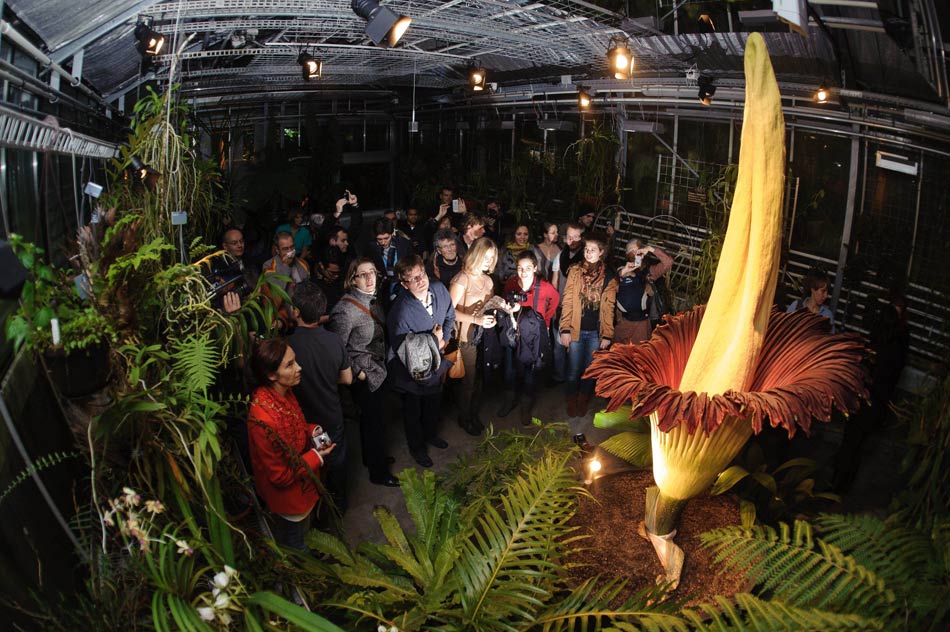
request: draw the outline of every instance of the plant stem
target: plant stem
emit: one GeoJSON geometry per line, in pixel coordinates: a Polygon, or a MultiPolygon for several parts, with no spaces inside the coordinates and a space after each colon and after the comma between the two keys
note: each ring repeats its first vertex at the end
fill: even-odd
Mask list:
{"type": "Polygon", "coordinates": [[[660,536],[665,536],[669,534],[676,528],[681,513],[686,504],[686,500],[673,498],[666,495],[657,487],[652,486],[647,489],[645,519],[645,526],[650,533],[660,536]]]}

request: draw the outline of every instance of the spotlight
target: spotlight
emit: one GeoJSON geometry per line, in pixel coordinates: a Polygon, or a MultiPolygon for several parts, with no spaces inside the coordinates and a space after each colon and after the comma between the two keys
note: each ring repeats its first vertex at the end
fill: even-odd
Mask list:
{"type": "Polygon", "coordinates": [[[588,90],[583,87],[579,87],[578,92],[578,103],[579,107],[583,110],[589,109],[592,102],[592,97],[588,90]]]}
{"type": "Polygon", "coordinates": [[[486,88],[487,74],[484,68],[478,67],[474,67],[470,72],[470,85],[474,91],[482,91],[486,88]]]}
{"type": "Polygon", "coordinates": [[[319,78],[322,74],[322,61],[316,59],[309,54],[301,52],[297,59],[297,63],[301,66],[303,79],[307,81],[315,78],[319,78]]]}
{"type": "Polygon", "coordinates": [[[698,99],[702,104],[707,106],[711,105],[713,97],[716,91],[716,87],[712,78],[700,76],[698,80],[699,89],[698,94],[698,99]]]}
{"type": "Polygon", "coordinates": [[[699,27],[700,32],[707,33],[715,32],[716,28],[713,20],[711,16],[708,12],[701,12],[698,17],[699,27]]]}
{"type": "Polygon", "coordinates": [[[352,0],[351,7],[356,14],[367,21],[365,32],[377,46],[384,40],[388,40],[388,46],[394,46],[399,41],[410,25],[411,19],[405,16],[398,15],[388,8],[380,6],[376,0],[352,0]]]}
{"type": "Polygon", "coordinates": [[[593,475],[601,471],[602,467],[602,463],[596,458],[592,458],[588,464],[588,468],[591,474],[593,475]]]}
{"type": "Polygon", "coordinates": [[[822,84],[815,93],[814,98],[817,103],[822,104],[826,103],[829,99],[830,93],[829,89],[822,84]]]}
{"type": "Polygon", "coordinates": [[[141,55],[155,56],[159,55],[165,43],[165,39],[163,35],[152,29],[144,23],[139,22],[136,26],[133,34],[138,41],[138,49],[141,55]]]}
{"type": "Polygon", "coordinates": [[[607,54],[609,65],[615,79],[624,80],[629,78],[632,73],[634,65],[634,59],[630,51],[626,38],[620,37],[611,38],[610,47],[607,54]]]}
{"type": "Polygon", "coordinates": [[[148,169],[144,163],[136,156],[131,156],[130,161],[130,166],[134,175],[139,179],[144,181],[148,173],[148,169]]]}

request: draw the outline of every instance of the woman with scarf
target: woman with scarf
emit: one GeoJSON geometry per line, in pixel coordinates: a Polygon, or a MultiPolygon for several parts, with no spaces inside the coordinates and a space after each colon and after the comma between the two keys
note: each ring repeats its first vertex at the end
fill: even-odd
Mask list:
{"type": "Polygon", "coordinates": [[[301,370],[293,350],[282,338],[265,339],[255,347],[249,366],[258,385],[252,395],[248,421],[249,447],[256,490],[274,516],[274,538],[279,544],[306,552],[304,537],[309,529],[311,513],[319,498],[318,487],[319,472],[325,457],[335,448],[320,426],[307,423],[292,389],[301,382],[301,370]]]}
{"type": "Polygon", "coordinates": [[[398,486],[399,482],[390,472],[386,444],[387,417],[385,403],[387,393],[386,380],[385,316],[376,295],[380,275],[371,259],[363,256],[350,264],[344,287],[347,292],[332,310],[327,328],[341,337],[345,345],[354,374],[354,380],[351,386],[354,401],[358,403],[360,410],[360,434],[363,464],[369,469],[369,478],[372,483],[392,487],[398,486]]]}
{"type": "MultiPolygon", "coordinates": [[[[613,338],[615,306],[618,283],[615,273],[606,266],[607,242],[605,237],[594,234],[585,239],[583,262],[570,268],[561,301],[562,309],[560,324],[560,343],[568,349],[567,404],[568,416],[572,418],[583,417],[594,391],[595,381],[591,379],[581,380],[581,375],[592,362],[594,350],[609,348],[613,338]]],[[[571,421],[575,442],[584,443],[584,437],[571,421]]]]}
{"type": "Polygon", "coordinates": [[[520,224],[515,228],[514,241],[507,244],[504,255],[498,265],[498,278],[501,284],[505,283],[516,274],[517,262],[518,256],[522,253],[532,248],[530,241],[530,228],[525,224],[520,224]]]}

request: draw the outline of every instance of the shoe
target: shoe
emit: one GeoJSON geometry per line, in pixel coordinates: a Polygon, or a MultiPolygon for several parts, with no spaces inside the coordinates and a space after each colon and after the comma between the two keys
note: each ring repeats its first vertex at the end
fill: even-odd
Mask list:
{"type": "Polygon", "coordinates": [[[580,449],[584,453],[589,453],[594,450],[594,446],[588,442],[583,432],[573,435],[572,440],[580,449]]]}
{"type": "Polygon", "coordinates": [[[576,393],[571,393],[566,396],[566,408],[568,418],[578,416],[577,412],[577,403],[578,393],[574,392],[576,393]]]}
{"type": "MultiPolygon", "coordinates": [[[[379,485],[390,487],[399,487],[400,483],[398,479],[391,474],[387,474],[377,477],[371,475],[369,478],[370,482],[374,484],[379,485]]],[[[431,460],[430,463],[431,466],[431,460]]]]}
{"type": "Polygon", "coordinates": [[[448,444],[445,440],[440,437],[436,435],[428,438],[426,440],[427,443],[432,446],[439,449],[444,449],[448,448],[448,444]]]}
{"type": "Polygon", "coordinates": [[[506,395],[505,400],[497,412],[497,416],[500,418],[504,418],[516,408],[518,404],[518,398],[517,393],[511,392],[506,395]]]}
{"type": "Polygon", "coordinates": [[[576,402],[575,417],[582,417],[586,415],[592,396],[590,393],[583,392],[579,392],[576,402]]]}
{"type": "Polygon", "coordinates": [[[433,466],[433,461],[424,450],[422,451],[410,451],[410,453],[413,458],[419,465],[423,467],[428,468],[433,466]]]}
{"type": "Polygon", "coordinates": [[[459,418],[458,423],[463,430],[468,434],[472,436],[479,436],[483,429],[483,425],[479,422],[475,420],[463,419],[459,418]]]}
{"type": "Polygon", "coordinates": [[[523,426],[531,426],[533,418],[532,413],[536,399],[532,397],[522,400],[520,410],[520,424],[523,426]]]}
{"type": "Polygon", "coordinates": [[[391,456],[387,456],[385,460],[387,464],[391,465],[396,463],[396,461],[395,457],[391,456]]]}

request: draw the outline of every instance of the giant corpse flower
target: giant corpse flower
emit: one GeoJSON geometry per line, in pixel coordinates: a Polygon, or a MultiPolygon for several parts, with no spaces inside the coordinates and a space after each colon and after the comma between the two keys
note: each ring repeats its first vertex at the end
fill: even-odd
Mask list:
{"type": "Polygon", "coordinates": [[[747,40],[745,55],[746,95],[737,181],[726,237],[708,305],[670,319],[643,345],[619,345],[598,354],[584,376],[597,379],[597,394],[609,398],[608,412],[631,400],[633,416],[650,415],[655,488],[648,489],[645,528],[666,570],[667,581],[678,582],[683,552],[672,543],[678,517],[686,500],[706,491],[752,435],[768,423],[786,428],[791,437],[798,427],[807,432],[813,417],[828,422],[833,406],[847,412],[855,409],[864,393],[863,345],[856,335],[831,335],[823,318],[804,312],[783,314],[772,310],[781,244],[785,128],[777,84],[762,35],[753,32],[747,40]]]}

